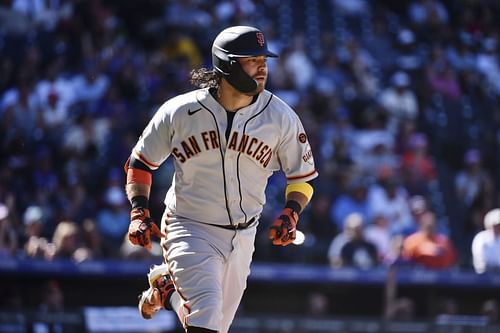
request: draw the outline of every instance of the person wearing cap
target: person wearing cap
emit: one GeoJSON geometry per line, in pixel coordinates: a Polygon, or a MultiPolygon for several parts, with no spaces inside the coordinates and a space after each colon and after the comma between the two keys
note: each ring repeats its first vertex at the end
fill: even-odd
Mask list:
{"type": "Polygon", "coordinates": [[[476,234],[473,239],[471,247],[472,255],[472,262],[474,270],[478,273],[484,273],[488,271],[500,271],[500,208],[494,208],[487,213],[484,217],[484,229],[476,234]]]}
{"type": "Polygon", "coordinates": [[[149,249],[152,245],[152,234],[161,237],[164,265],[154,265],[148,274],[149,288],[139,295],[139,311],[143,318],[150,319],[162,308],[175,311],[186,332],[228,332],[244,292],[252,258],[257,225],[266,200],[265,193],[269,177],[276,171],[283,171],[287,184],[284,195],[284,207],[270,226],[268,236],[273,245],[286,246],[294,242],[299,215],[310,201],[314,190],[309,182],[318,176],[310,144],[299,117],[289,105],[266,89],[268,74],[267,60],[278,56],[268,49],[265,34],[253,26],[232,26],[219,33],[212,44],[212,69],[201,68],[191,71],[191,83],[199,88],[168,100],[158,109],[138,140],[125,166],[127,177],[126,192],[132,207],[128,236],[132,243],[149,249]],[[174,172],[172,184],[164,199],[165,209],[161,222],[161,231],[150,216],[149,203],[153,173],[171,156],[173,160],[174,172]]]}
{"type": "Polygon", "coordinates": [[[341,267],[353,267],[361,269],[372,269],[380,264],[377,247],[373,242],[366,238],[364,225],[362,221],[360,221],[351,227],[351,237],[342,247],[340,251],[341,267]]]}
{"type": "Polygon", "coordinates": [[[47,258],[48,246],[49,242],[47,238],[43,236],[44,228],[44,216],[43,209],[37,205],[32,205],[27,207],[23,215],[24,231],[24,236],[25,238],[23,248],[26,256],[36,258],[47,258]]]}
{"type": "Polygon", "coordinates": [[[399,70],[393,74],[390,80],[390,85],[381,92],[379,99],[380,104],[388,114],[388,129],[391,133],[396,134],[402,121],[415,121],[418,114],[418,103],[416,95],[414,91],[410,89],[411,83],[410,76],[404,71],[399,70]]]}
{"type": "Polygon", "coordinates": [[[357,228],[363,228],[364,218],[363,214],[356,212],[354,212],[347,215],[342,222],[343,222],[343,228],[332,240],[329,247],[327,254],[328,259],[331,267],[334,268],[340,267],[342,264],[341,252],[344,245],[352,239],[357,228]]]}

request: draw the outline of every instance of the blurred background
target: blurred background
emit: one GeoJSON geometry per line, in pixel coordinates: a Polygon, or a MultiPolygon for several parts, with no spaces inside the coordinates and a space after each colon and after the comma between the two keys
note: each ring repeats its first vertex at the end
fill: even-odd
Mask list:
{"type": "MultiPolygon", "coordinates": [[[[125,180],[123,168],[133,145],[154,112],[165,100],[194,88],[187,82],[190,69],[211,66],[210,44],[219,31],[230,25],[254,25],[266,34],[270,48],[281,57],[269,60],[270,76],[267,88],[290,104],[300,116],[311,140],[320,177],[315,184],[315,197],[299,221],[306,238],[303,246],[273,247],[267,239],[267,227],[282,208],[285,180],[279,172],[269,180],[266,205],[259,226],[254,263],[247,290],[231,332],[498,332],[500,292],[500,214],[485,222],[485,213],[500,206],[500,3],[495,0],[249,0],[220,1],[200,0],[0,0],[0,332],[182,332],[172,314],[165,312],[150,322],[140,319],[136,308],[137,296],[146,285],[149,265],[161,262],[161,250],[157,244],[150,252],[132,246],[125,240],[130,208],[123,191],[125,180]]],[[[151,208],[153,217],[159,221],[173,169],[167,162],[154,175],[151,208]]]]}

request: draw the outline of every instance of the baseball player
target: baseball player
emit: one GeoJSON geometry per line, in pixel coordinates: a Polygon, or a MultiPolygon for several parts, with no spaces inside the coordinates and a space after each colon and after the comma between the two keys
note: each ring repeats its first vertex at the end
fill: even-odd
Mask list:
{"type": "Polygon", "coordinates": [[[145,319],[151,318],[161,307],[175,311],[187,332],[227,332],[233,319],[245,289],[253,252],[256,230],[265,200],[265,190],[269,177],[276,171],[282,169],[287,178],[284,209],[270,227],[269,237],[273,244],[283,246],[291,244],[295,238],[298,216],[312,198],[313,188],[308,182],[317,177],[311,148],[299,117],[286,103],[265,89],[268,74],[267,59],[276,55],[268,50],[264,34],[256,28],[247,26],[233,26],[222,31],[213,42],[212,51],[213,70],[203,68],[191,71],[191,82],[200,89],[169,99],[155,113],[136,144],[126,165],[127,177],[126,192],[132,206],[128,236],[131,243],[150,248],[152,235],[160,236],[164,255],[164,264],[152,267],[148,275],[150,287],[139,296],[139,310],[145,319]],[[171,155],[175,169],[172,185],[166,194],[164,202],[166,207],[161,222],[161,231],[151,219],[148,204],[153,172],[171,155]]]}

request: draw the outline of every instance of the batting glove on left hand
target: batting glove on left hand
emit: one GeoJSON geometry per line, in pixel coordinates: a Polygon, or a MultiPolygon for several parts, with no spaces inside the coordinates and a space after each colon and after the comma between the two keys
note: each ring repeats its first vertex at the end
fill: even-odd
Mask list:
{"type": "Polygon", "coordinates": [[[149,209],[141,208],[134,208],[131,212],[131,221],[128,232],[128,237],[131,243],[135,245],[139,245],[144,247],[147,249],[151,249],[152,245],[151,238],[151,234],[159,238],[164,236],[158,227],[154,222],[150,216],[149,209]]]}
{"type": "Polygon", "coordinates": [[[279,245],[286,246],[290,244],[295,240],[296,236],[296,227],[298,220],[298,215],[295,211],[290,208],[285,208],[282,212],[280,216],[275,220],[270,228],[269,233],[269,239],[272,240],[273,245],[279,245]]]}

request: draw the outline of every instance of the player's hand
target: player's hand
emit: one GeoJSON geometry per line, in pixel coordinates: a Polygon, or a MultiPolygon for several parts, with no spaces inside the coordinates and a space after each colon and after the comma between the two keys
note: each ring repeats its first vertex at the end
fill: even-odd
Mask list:
{"type": "Polygon", "coordinates": [[[157,225],[154,222],[150,216],[149,209],[139,208],[134,208],[131,212],[131,221],[129,227],[128,233],[128,237],[131,243],[135,245],[139,245],[144,247],[147,249],[151,249],[152,245],[151,238],[151,234],[159,238],[164,237],[157,225]]]}
{"type": "Polygon", "coordinates": [[[269,239],[272,240],[273,245],[279,245],[286,246],[290,244],[295,240],[296,236],[296,227],[298,220],[298,214],[290,208],[285,208],[282,212],[280,216],[275,220],[270,228],[269,233],[269,239]]]}

